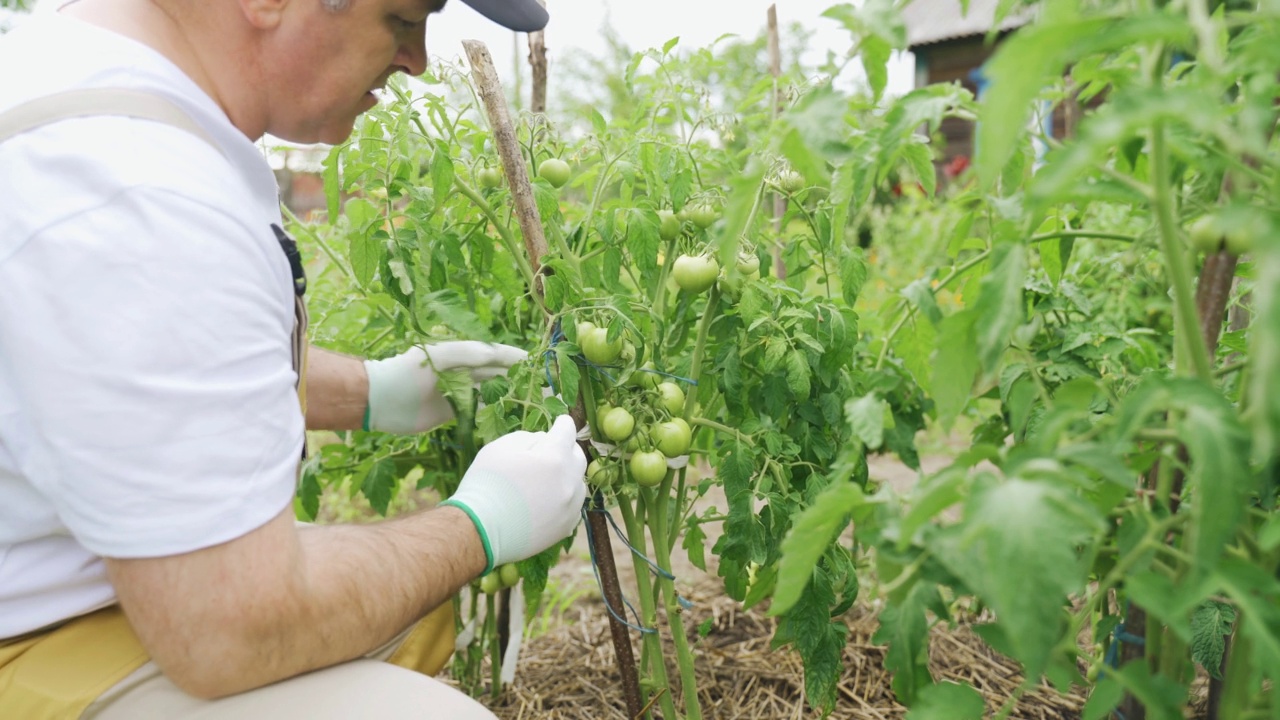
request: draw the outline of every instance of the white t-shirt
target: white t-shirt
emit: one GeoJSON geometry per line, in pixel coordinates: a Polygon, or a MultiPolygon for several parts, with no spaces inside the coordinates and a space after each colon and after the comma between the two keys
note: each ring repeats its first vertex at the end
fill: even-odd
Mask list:
{"type": "Polygon", "coordinates": [[[270,226],[280,221],[276,181],[261,151],[233,126],[217,105],[169,60],[138,42],[53,12],[30,18],[0,40],[0,112],[37,96],[82,87],[121,87],[156,91],[185,108],[221,146],[222,154],[184,130],[153,122],[109,116],[62,121],[0,143],[0,639],[17,635],[112,604],[116,600],[100,557],[139,558],[180,554],[232,540],[264,524],[291,503],[304,430],[291,360],[294,303],[290,267],[270,226]]]}

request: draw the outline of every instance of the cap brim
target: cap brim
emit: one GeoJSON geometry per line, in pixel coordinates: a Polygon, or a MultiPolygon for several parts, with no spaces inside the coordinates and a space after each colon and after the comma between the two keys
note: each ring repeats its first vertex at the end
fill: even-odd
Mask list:
{"type": "Polygon", "coordinates": [[[547,10],[536,0],[461,0],[466,4],[495,23],[518,32],[533,32],[541,30],[547,25],[549,18],[547,10]]]}

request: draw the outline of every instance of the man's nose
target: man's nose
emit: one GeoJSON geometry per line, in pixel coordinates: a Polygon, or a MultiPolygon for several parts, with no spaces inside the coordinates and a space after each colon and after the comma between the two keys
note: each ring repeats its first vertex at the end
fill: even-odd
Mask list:
{"type": "Polygon", "coordinates": [[[416,26],[405,38],[404,42],[399,47],[394,64],[410,76],[417,76],[422,74],[427,70],[428,57],[425,45],[425,35],[426,21],[416,26]]]}

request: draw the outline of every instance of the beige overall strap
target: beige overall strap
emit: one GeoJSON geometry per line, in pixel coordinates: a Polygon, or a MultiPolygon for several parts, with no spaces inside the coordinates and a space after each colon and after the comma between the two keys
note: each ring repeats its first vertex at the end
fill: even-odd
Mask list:
{"type": "Polygon", "coordinates": [[[176,104],[156,94],[137,90],[118,88],[87,88],[63,92],[39,98],[17,106],[0,115],[0,143],[14,136],[45,125],[62,120],[107,115],[149,120],[177,127],[193,134],[221,152],[218,145],[207,132],[176,104]]]}

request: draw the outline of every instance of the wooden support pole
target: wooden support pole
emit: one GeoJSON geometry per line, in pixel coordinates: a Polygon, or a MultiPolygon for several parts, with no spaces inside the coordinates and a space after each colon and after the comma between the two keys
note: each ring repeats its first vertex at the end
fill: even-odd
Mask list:
{"type": "MultiPolygon", "coordinates": [[[[490,53],[482,42],[469,40],[462,42],[470,63],[477,91],[485,108],[502,165],[510,187],[516,217],[521,230],[534,274],[540,277],[542,270],[541,259],[549,250],[534,197],[531,184],[509,112],[490,53]]],[[[534,291],[541,292],[541,280],[534,291]]]]}
{"type": "MultiPolygon", "coordinates": [[[[532,73],[531,103],[530,108],[534,114],[545,114],[547,106],[547,96],[548,64],[546,54],[545,36],[544,31],[536,31],[528,35],[529,54],[528,58],[532,73]]],[[[547,0],[538,0],[545,7],[547,0]]]]}
{"type": "MultiPolygon", "coordinates": [[[[773,118],[776,120],[783,110],[783,104],[781,92],[781,58],[776,3],[769,7],[767,12],[768,24],[768,49],[770,60],[770,71],[773,78],[773,118]]],[[[773,249],[774,275],[779,279],[786,279],[786,268],[783,260],[782,221],[786,211],[786,200],[781,193],[774,193],[772,213],[777,240],[773,249]]]]}
{"type": "MultiPolygon", "coordinates": [[[[549,250],[513,125],[490,54],[484,44],[478,41],[464,41],[463,45],[472,68],[473,79],[489,120],[495,141],[511,190],[515,213],[523,234],[530,261],[536,276],[541,277],[542,271],[541,259],[549,250]]],[[[606,600],[612,608],[624,608],[613,555],[610,535],[600,512],[588,512],[588,522],[592,530],[592,550],[595,556],[606,600]]],[[[636,663],[626,626],[610,614],[610,627],[629,718],[636,718],[642,711],[636,663]]],[[[586,415],[580,396],[571,413],[578,427],[585,427],[586,415]]],[[[598,491],[592,501],[592,508],[603,508],[603,501],[598,491]]],[[[589,443],[583,440],[580,444],[587,456],[591,456],[589,443]]],[[[535,292],[542,291],[540,282],[535,292]]]]}

